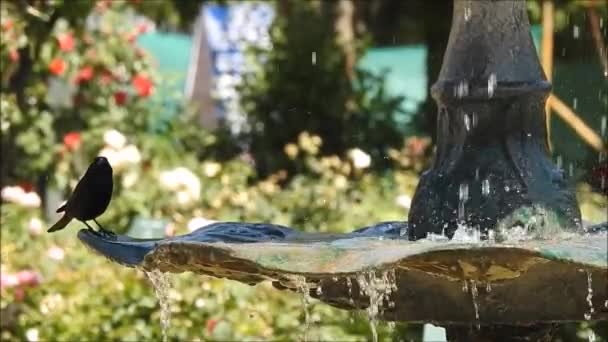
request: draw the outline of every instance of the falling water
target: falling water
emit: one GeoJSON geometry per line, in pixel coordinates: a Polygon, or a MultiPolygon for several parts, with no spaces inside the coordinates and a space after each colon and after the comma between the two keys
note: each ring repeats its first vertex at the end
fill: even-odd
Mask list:
{"type": "Polygon", "coordinates": [[[369,305],[366,310],[367,312],[370,325],[370,329],[372,333],[372,341],[377,342],[378,340],[376,325],[378,315],[381,311],[384,301],[388,301],[392,292],[396,290],[396,279],[394,270],[386,270],[381,273],[379,278],[374,270],[371,270],[357,275],[357,281],[359,285],[360,294],[369,297],[369,305]]]}
{"type": "Polygon", "coordinates": [[[301,294],[301,300],[305,318],[304,334],[303,339],[305,342],[308,341],[308,335],[310,324],[309,304],[310,302],[310,287],[306,280],[305,276],[292,276],[291,279],[296,287],[298,292],[301,294]]]}
{"type": "Polygon", "coordinates": [[[591,272],[587,271],[585,271],[587,279],[587,294],[586,299],[587,303],[589,306],[589,311],[584,314],[585,321],[586,320],[590,320],[592,316],[594,313],[594,309],[592,301],[593,297],[592,280],[592,276],[591,272]]]}
{"type": "Polygon", "coordinates": [[[348,277],[347,276],[346,281],[348,292],[349,302],[351,305],[355,303],[354,302],[352,296],[352,281],[350,277],[348,277]]]}
{"type": "Polygon", "coordinates": [[[473,306],[475,312],[475,316],[477,324],[477,329],[480,329],[480,322],[479,309],[477,301],[478,294],[476,281],[474,280],[470,280],[470,285],[471,295],[473,306]]]}
{"type": "Polygon", "coordinates": [[[492,291],[492,289],[491,282],[489,281],[487,281],[486,286],[486,292],[488,293],[492,291]]]}
{"type": "Polygon", "coordinates": [[[166,342],[168,337],[168,331],[170,324],[170,314],[169,297],[168,292],[170,288],[170,282],[168,276],[156,269],[152,271],[144,271],[144,272],[152,284],[157,298],[158,298],[160,307],[160,315],[162,335],[162,341],[166,342]]]}
{"type": "Polygon", "coordinates": [[[468,82],[465,80],[461,80],[463,81],[460,81],[454,90],[455,90],[455,95],[458,97],[456,98],[461,98],[467,96],[469,92],[468,82]]]}

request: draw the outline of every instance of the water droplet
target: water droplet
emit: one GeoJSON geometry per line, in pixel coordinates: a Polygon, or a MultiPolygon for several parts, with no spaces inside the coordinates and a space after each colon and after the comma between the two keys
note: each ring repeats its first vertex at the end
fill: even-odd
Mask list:
{"type": "Polygon", "coordinates": [[[464,9],[464,17],[465,21],[469,21],[471,17],[471,9],[470,4],[468,1],[464,9]]]}
{"type": "Polygon", "coordinates": [[[608,116],[604,115],[603,115],[601,119],[601,128],[600,132],[603,137],[606,136],[606,132],[608,124],[608,116]]]}
{"type": "Polygon", "coordinates": [[[496,89],[497,83],[496,75],[493,73],[492,73],[489,78],[488,81],[488,87],[487,85],[488,91],[488,96],[489,98],[493,97],[495,89],[496,89]]]}
{"type": "Polygon", "coordinates": [[[580,29],[578,25],[573,25],[573,35],[574,39],[578,39],[580,35],[580,29]]]}
{"type": "Polygon", "coordinates": [[[490,182],[487,178],[482,181],[482,195],[484,196],[488,196],[490,193],[490,182]]]}
{"type": "Polygon", "coordinates": [[[312,54],[312,65],[316,65],[317,58],[316,54],[317,53],[313,51],[312,54]]]}
{"type": "Polygon", "coordinates": [[[470,126],[471,124],[470,119],[467,113],[464,113],[464,123],[466,131],[468,131],[470,130],[470,126]]]}
{"type": "Polygon", "coordinates": [[[576,96],[573,100],[573,109],[575,109],[576,111],[577,107],[578,102],[576,96]]]}
{"type": "Polygon", "coordinates": [[[558,155],[556,161],[556,165],[559,170],[561,170],[563,165],[563,159],[561,155],[558,155]]]}

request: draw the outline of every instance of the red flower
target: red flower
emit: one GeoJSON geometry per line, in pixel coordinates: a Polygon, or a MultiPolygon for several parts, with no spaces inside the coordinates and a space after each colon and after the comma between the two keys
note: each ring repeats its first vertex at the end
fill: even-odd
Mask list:
{"type": "Polygon", "coordinates": [[[35,286],[39,284],[40,282],[40,275],[36,272],[29,270],[24,270],[17,273],[16,276],[20,285],[23,286],[35,286]]]}
{"type": "Polygon", "coordinates": [[[206,323],[206,330],[208,335],[212,334],[212,333],[216,326],[218,322],[218,320],[214,319],[208,319],[206,323]]]}
{"type": "Polygon", "coordinates": [[[66,68],[66,64],[64,60],[60,58],[55,58],[50,62],[49,67],[49,69],[51,73],[58,76],[63,74],[66,68]]]}
{"type": "Polygon", "coordinates": [[[17,185],[20,187],[25,191],[23,192],[30,192],[34,191],[34,186],[31,182],[23,181],[25,182],[21,182],[17,185]]]}
{"type": "Polygon", "coordinates": [[[17,287],[14,291],[14,300],[17,302],[23,302],[23,301],[25,297],[25,291],[23,288],[17,287]]]}
{"type": "Polygon", "coordinates": [[[78,73],[75,80],[76,83],[80,83],[90,81],[93,77],[94,72],[93,67],[89,66],[84,66],[86,67],[81,68],[78,73]]]}
{"type": "Polygon", "coordinates": [[[151,94],[153,86],[153,84],[151,80],[147,77],[143,75],[136,75],[132,80],[132,84],[135,89],[137,93],[140,97],[147,97],[151,94]]]}
{"type": "Polygon", "coordinates": [[[147,32],[148,30],[148,25],[145,23],[141,23],[137,25],[136,29],[139,34],[143,34],[147,32]]]}
{"type": "Polygon", "coordinates": [[[113,75],[109,70],[106,69],[102,71],[102,74],[100,80],[101,85],[105,85],[104,86],[109,84],[114,80],[114,76],[113,75]]]}
{"type": "Polygon", "coordinates": [[[126,40],[130,43],[134,43],[136,39],[138,36],[138,32],[135,30],[134,30],[130,32],[125,34],[124,36],[126,40]]]}
{"type": "Polygon", "coordinates": [[[127,93],[123,91],[118,91],[113,94],[114,99],[115,103],[120,106],[124,105],[126,103],[127,97],[127,93]]]}
{"type": "Polygon", "coordinates": [[[75,42],[74,44],[74,39],[72,33],[66,33],[59,35],[57,38],[59,44],[60,50],[67,52],[72,51],[74,48],[75,42]]]}
{"type": "Polygon", "coordinates": [[[69,151],[73,151],[77,150],[80,146],[81,142],[81,136],[79,132],[69,132],[64,136],[63,141],[64,145],[69,151]]]}
{"type": "Polygon", "coordinates": [[[19,52],[17,50],[13,49],[9,51],[9,59],[13,62],[17,62],[19,59],[19,52]]]}

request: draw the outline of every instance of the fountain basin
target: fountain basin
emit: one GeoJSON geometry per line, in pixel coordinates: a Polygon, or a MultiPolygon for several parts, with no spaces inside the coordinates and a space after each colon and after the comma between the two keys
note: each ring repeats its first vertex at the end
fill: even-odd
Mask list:
{"type": "Polygon", "coordinates": [[[87,230],[81,230],[77,236],[89,247],[113,261],[126,266],[174,273],[191,272],[234,280],[252,285],[271,280],[277,289],[302,290],[302,279],[306,281],[304,288],[312,296],[334,306],[346,309],[365,309],[377,304],[379,319],[393,321],[428,322],[439,324],[501,324],[526,325],[542,322],[559,322],[589,320],[608,320],[608,260],[608,236],[604,230],[584,235],[570,234],[554,240],[526,240],[511,244],[470,243],[422,240],[413,242],[400,238],[400,231],[408,224],[404,222],[386,222],[345,234],[306,234],[279,225],[220,222],[199,229],[189,234],[160,240],[139,240],[121,236],[113,238],[102,236],[87,230]]]}

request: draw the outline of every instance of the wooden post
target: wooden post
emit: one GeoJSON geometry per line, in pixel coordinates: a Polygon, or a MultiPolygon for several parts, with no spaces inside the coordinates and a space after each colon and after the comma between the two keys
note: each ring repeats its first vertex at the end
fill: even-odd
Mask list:
{"type": "MultiPolygon", "coordinates": [[[[553,0],[544,0],[542,4],[542,47],[541,64],[545,73],[546,77],[549,82],[552,82],[553,62],[554,38],[554,5],[553,0]]],[[[551,110],[550,103],[548,100],[545,106],[547,134],[547,144],[550,150],[552,150],[551,135],[551,110]]]]}

